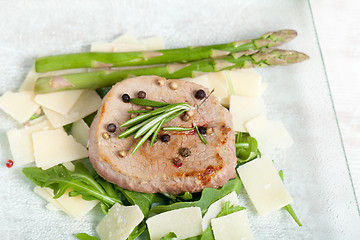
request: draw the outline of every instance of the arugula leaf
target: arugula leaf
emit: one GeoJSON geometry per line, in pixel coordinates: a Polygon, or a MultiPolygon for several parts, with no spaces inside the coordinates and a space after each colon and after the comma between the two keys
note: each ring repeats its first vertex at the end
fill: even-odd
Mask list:
{"type": "Polygon", "coordinates": [[[238,176],[234,179],[232,179],[227,182],[224,186],[218,189],[209,188],[205,188],[202,193],[200,200],[196,201],[188,202],[178,202],[168,205],[164,205],[156,206],[150,209],[150,211],[157,214],[160,213],[176,209],[188,207],[194,207],[192,206],[200,207],[203,215],[205,214],[209,206],[214,202],[235,190],[238,195],[242,185],[240,178],[238,176]]]}
{"type": "Polygon", "coordinates": [[[73,123],[69,123],[69,124],[63,126],[63,128],[67,134],[68,135],[72,134],[71,133],[71,131],[73,123]]]}
{"type": "Polygon", "coordinates": [[[173,238],[177,238],[177,236],[174,232],[170,232],[170,233],[160,239],[161,240],[172,240],[173,238]]]}
{"type": "Polygon", "coordinates": [[[238,164],[243,164],[258,157],[260,155],[261,155],[258,149],[258,145],[256,139],[250,136],[248,133],[238,132],[235,136],[236,155],[238,160],[238,164]]]}
{"type": "Polygon", "coordinates": [[[142,234],[147,228],[147,226],[145,222],[143,220],[138,226],[137,225],[127,239],[128,240],[133,240],[142,234]]]}
{"type": "Polygon", "coordinates": [[[104,98],[106,94],[110,91],[112,87],[106,87],[102,88],[96,89],[97,94],[102,98],[104,98]]]}
{"type": "Polygon", "coordinates": [[[139,207],[142,211],[145,217],[147,217],[149,213],[149,210],[153,202],[155,194],[148,193],[144,193],[127,190],[116,186],[116,189],[120,191],[130,203],[134,205],[138,205],[139,207]]]}
{"type": "MultiPolygon", "coordinates": [[[[300,228],[302,225],[294,211],[291,205],[289,204],[282,208],[285,209],[287,211],[298,225],[300,228]]],[[[282,181],[284,182],[283,174],[283,170],[280,170],[278,173],[282,181]]]]}
{"type": "Polygon", "coordinates": [[[228,201],[224,203],[220,212],[217,216],[217,218],[223,216],[239,211],[243,210],[246,208],[244,207],[231,205],[230,207],[230,201],[228,201]]]}
{"type": "MultiPolygon", "coordinates": [[[[77,163],[76,167],[74,172],[69,172],[67,168],[61,164],[53,167],[46,170],[42,170],[41,168],[31,167],[23,168],[22,173],[28,178],[36,185],[43,187],[48,187],[54,190],[54,198],[58,198],[64,194],[67,189],[71,189],[77,193],[82,195],[83,200],[91,200],[96,199],[107,206],[111,206],[117,202],[122,204],[120,198],[118,197],[109,196],[99,184],[93,179],[91,175],[81,163],[77,163]]],[[[73,192],[71,195],[75,195],[73,192]]]]}
{"type": "Polygon", "coordinates": [[[215,240],[215,237],[214,237],[211,225],[210,224],[208,228],[206,228],[206,229],[201,236],[200,240],[215,240]]]}
{"type": "Polygon", "coordinates": [[[88,126],[90,127],[91,124],[93,120],[97,113],[98,112],[95,112],[91,114],[83,118],[83,119],[88,126]]]}
{"type": "MultiPolygon", "coordinates": [[[[165,236],[160,239],[161,240],[173,240],[171,239],[175,238],[177,239],[177,235],[173,232],[168,233],[166,236],[165,236]]],[[[200,236],[196,236],[184,239],[181,240],[201,240],[202,238],[201,234],[200,236]]]]}
{"type": "Polygon", "coordinates": [[[94,236],[91,236],[86,233],[78,233],[75,235],[78,239],[83,240],[98,240],[98,238],[94,236]]]}

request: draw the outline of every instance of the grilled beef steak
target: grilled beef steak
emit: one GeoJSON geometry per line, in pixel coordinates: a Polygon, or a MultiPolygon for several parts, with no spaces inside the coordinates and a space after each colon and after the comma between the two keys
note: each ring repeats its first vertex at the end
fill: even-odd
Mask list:
{"type": "Polygon", "coordinates": [[[91,162],[98,174],[108,181],[116,184],[121,187],[134,191],[152,193],[157,192],[177,194],[185,192],[198,192],[207,187],[216,188],[221,187],[231,178],[236,177],[235,168],[237,160],[235,154],[234,132],[232,128],[232,117],[228,110],[220,105],[214,95],[208,98],[200,99],[195,97],[197,91],[203,89],[208,97],[209,90],[197,84],[181,80],[168,80],[155,76],[143,76],[127,79],[115,85],[104,98],[90,129],[89,154],[91,162]],[[178,103],[185,102],[193,106],[197,106],[205,101],[186,122],[181,115],[163,126],[193,127],[195,123],[200,129],[208,143],[204,144],[195,131],[180,132],[160,130],[158,139],[151,148],[149,139],[141,146],[133,156],[130,152],[141,138],[134,139],[133,135],[127,138],[118,139],[119,134],[126,129],[119,126],[130,118],[129,110],[138,110],[142,107],[128,102],[127,95],[124,100],[123,94],[127,94],[132,98],[138,97],[139,91],[145,91],[146,99],[169,103],[178,103]],[[158,80],[166,82],[162,87],[158,80]],[[170,87],[177,84],[177,88],[170,87]]]}

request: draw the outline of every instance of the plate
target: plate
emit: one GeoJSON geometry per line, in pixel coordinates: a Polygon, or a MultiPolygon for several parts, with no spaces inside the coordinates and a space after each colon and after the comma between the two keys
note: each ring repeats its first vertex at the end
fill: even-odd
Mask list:
{"type": "MultiPolygon", "coordinates": [[[[311,59],[303,63],[289,66],[259,69],[268,86],[264,97],[267,103],[270,119],[281,119],[289,130],[295,142],[294,146],[274,159],[277,168],[284,170],[285,183],[294,200],[293,207],[304,226],[299,228],[285,211],[278,211],[264,217],[257,216],[253,206],[246,199],[246,192],[242,192],[241,202],[248,208],[251,226],[256,239],[360,239],[360,225],[359,210],[354,193],[322,60],[309,3],[305,1],[271,0],[265,1],[258,0],[248,1],[229,0],[221,1],[212,0],[154,1],[137,0],[129,1],[104,1],[88,0],[87,2],[67,0],[61,1],[44,1],[40,0],[26,1],[15,0],[1,3],[0,12],[0,73],[0,94],[10,90],[16,91],[33,63],[33,59],[40,55],[44,55],[85,51],[92,41],[111,40],[119,34],[130,31],[139,37],[159,35],[164,37],[167,47],[177,47],[228,42],[256,37],[268,31],[291,28],[298,30],[299,36],[281,48],[300,50],[308,54],[311,59]]],[[[0,132],[0,207],[0,234],[2,239],[75,239],[74,234],[80,232],[92,234],[102,215],[98,207],[81,220],[74,220],[60,212],[51,212],[45,209],[45,202],[32,192],[33,184],[23,176],[20,169],[15,167],[7,169],[4,163],[11,157],[6,137],[6,131],[13,127],[20,127],[8,116],[1,111],[0,132]]]]}

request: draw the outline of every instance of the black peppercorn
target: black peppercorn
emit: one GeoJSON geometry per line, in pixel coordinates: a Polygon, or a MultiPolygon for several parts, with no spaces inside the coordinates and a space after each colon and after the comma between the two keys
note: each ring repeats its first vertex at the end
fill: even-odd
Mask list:
{"type": "Polygon", "coordinates": [[[127,102],[126,103],[130,102],[130,96],[127,94],[123,94],[122,97],[123,102],[127,102]]]}
{"type": "Polygon", "coordinates": [[[169,142],[170,140],[170,135],[169,134],[165,134],[161,136],[161,141],[164,142],[169,142]]]}
{"type": "Polygon", "coordinates": [[[200,89],[201,90],[196,91],[195,96],[195,98],[200,99],[202,99],[206,97],[206,94],[204,90],[200,89]]]}
{"type": "Polygon", "coordinates": [[[199,132],[204,135],[204,133],[205,135],[207,131],[206,127],[198,127],[199,132]]]}
{"type": "Polygon", "coordinates": [[[189,148],[181,148],[180,151],[180,155],[183,157],[187,157],[191,155],[191,152],[189,148]]]}
{"type": "Polygon", "coordinates": [[[113,123],[109,123],[111,124],[108,124],[106,128],[107,130],[107,131],[112,133],[116,131],[116,125],[113,123]]]}
{"type": "Polygon", "coordinates": [[[137,95],[138,98],[142,99],[146,98],[146,92],[143,91],[139,91],[137,95]]]}

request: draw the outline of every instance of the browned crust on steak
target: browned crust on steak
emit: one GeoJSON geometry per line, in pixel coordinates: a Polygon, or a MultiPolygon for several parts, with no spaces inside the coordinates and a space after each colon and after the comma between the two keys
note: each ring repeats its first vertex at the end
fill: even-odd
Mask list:
{"type": "Polygon", "coordinates": [[[167,80],[166,86],[161,87],[157,85],[157,80],[162,78],[155,76],[144,76],[125,80],[115,85],[104,98],[101,106],[90,128],[89,149],[90,160],[98,174],[108,181],[116,184],[123,188],[140,192],[158,192],[178,194],[184,192],[198,192],[207,187],[217,188],[223,185],[231,178],[236,177],[235,168],[236,164],[234,132],[232,128],[232,121],[230,112],[220,105],[215,97],[211,96],[200,108],[196,110],[194,116],[187,122],[182,121],[179,116],[164,126],[172,126],[191,127],[193,122],[198,126],[205,126],[214,128],[214,133],[205,137],[208,142],[207,146],[202,142],[197,134],[193,132],[168,132],[160,131],[159,136],[167,132],[172,137],[169,143],[158,141],[150,148],[150,141],[146,141],[135,154],[131,156],[131,151],[139,140],[132,137],[121,139],[117,137],[126,128],[119,128],[120,124],[129,119],[130,115],[126,111],[141,108],[130,103],[124,103],[121,99],[122,93],[127,93],[132,97],[136,97],[137,92],[141,90],[146,91],[147,99],[169,103],[186,102],[193,106],[197,105],[202,101],[194,98],[194,92],[199,89],[204,89],[208,95],[210,91],[199,85],[181,80],[167,80]],[[106,125],[114,122],[117,126],[115,133],[109,133],[110,139],[106,140],[101,136],[106,130],[106,125]],[[188,147],[192,153],[188,158],[181,157],[178,150],[183,147],[188,147]],[[183,163],[180,168],[176,167],[172,160],[176,157],[180,157],[183,163]],[[171,81],[176,81],[180,87],[176,90],[171,90],[168,86],[171,81]],[[127,155],[124,159],[118,155],[118,151],[126,151],[127,155]]]}

